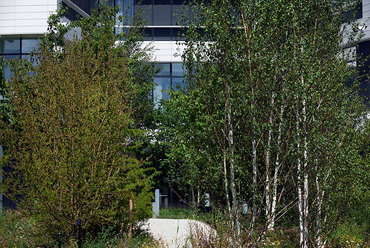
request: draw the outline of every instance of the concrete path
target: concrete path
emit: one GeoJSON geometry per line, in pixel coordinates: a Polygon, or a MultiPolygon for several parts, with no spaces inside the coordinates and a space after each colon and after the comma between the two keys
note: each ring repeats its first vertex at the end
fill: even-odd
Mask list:
{"type": "Polygon", "coordinates": [[[152,234],[154,238],[163,242],[165,247],[172,248],[176,248],[191,247],[190,242],[190,234],[191,234],[190,230],[197,226],[197,228],[200,228],[207,232],[213,230],[209,226],[201,222],[193,220],[183,219],[156,219],[150,218],[142,227],[142,229],[147,231],[152,234]]]}

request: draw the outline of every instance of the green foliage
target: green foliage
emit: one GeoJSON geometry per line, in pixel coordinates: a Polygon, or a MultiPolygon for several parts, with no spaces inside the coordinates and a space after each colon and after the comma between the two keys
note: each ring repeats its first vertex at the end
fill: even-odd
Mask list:
{"type": "Polygon", "coordinates": [[[332,233],[331,238],[331,242],[333,246],[340,247],[368,247],[367,241],[368,242],[369,242],[368,237],[365,230],[355,224],[351,224],[347,222],[341,225],[332,233]]]}
{"type": "Polygon", "coordinates": [[[6,91],[7,85],[5,81],[4,74],[4,62],[2,59],[0,62],[0,120],[7,122],[11,119],[11,112],[12,110],[10,104],[9,106],[9,101],[7,98],[7,93],[6,91]]]}
{"type": "Polygon", "coordinates": [[[170,219],[193,219],[197,216],[196,215],[191,209],[181,208],[161,208],[160,210],[159,217],[157,218],[170,219]]]}
{"type": "MultiPolygon", "coordinates": [[[[343,31],[342,15],[349,3],[326,1],[234,1],[217,0],[195,3],[196,17],[185,21],[189,24],[184,59],[187,70],[186,87],[182,92],[170,91],[171,99],[163,105],[165,120],[163,130],[166,134],[170,150],[168,154],[171,171],[171,182],[180,185],[194,205],[198,204],[205,193],[210,193],[213,206],[226,209],[236,197],[238,203],[230,208],[239,208],[245,201],[254,213],[242,219],[245,228],[251,230],[254,215],[261,226],[256,237],[262,236],[271,219],[272,199],[276,196],[276,208],[279,215],[277,226],[283,223],[297,226],[299,222],[297,204],[298,188],[306,190],[310,216],[305,220],[310,230],[308,235],[316,238],[316,230],[321,229],[323,237],[347,218],[346,211],[360,202],[368,202],[368,159],[363,151],[368,149],[368,132],[357,129],[361,122],[368,126],[367,110],[357,95],[357,80],[348,85],[348,78],[355,74],[356,69],[347,65],[346,57],[337,54],[344,54],[342,44],[346,35],[343,31]],[[316,224],[325,220],[325,226],[316,224]],[[237,191],[235,198],[232,191],[237,191]]],[[[354,28],[347,45],[354,45],[355,37],[362,36],[354,28]]],[[[234,217],[239,215],[238,211],[230,211],[234,217]]],[[[356,24],[346,23],[352,27],[356,24]]]]}
{"type": "Polygon", "coordinates": [[[0,247],[37,247],[39,246],[50,245],[54,243],[52,239],[44,233],[40,232],[39,226],[34,219],[22,216],[19,212],[10,210],[5,212],[0,215],[0,247]]]}
{"type": "Polygon", "coordinates": [[[140,230],[138,230],[134,233],[132,238],[129,238],[125,235],[121,234],[117,235],[114,230],[109,228],[97,234],[94,238],[90,238],[84,242],[83,246],[90,248],[111,248],[115,247],[140,248],[149,248],[162,247],[160,243],[152,238],[150,235],[140,230]]]}
{"type": "Polygon", "coordinates": [[[135,43],[140,37],[134,29],[135,33],[128,33],[125,41],[116,42],[114,31],[116,9],[103,6],[88,19],[82,19],[69,25],[68,32],[77,27],[81,30],[80,35],[66,40],[63,36],[67,31],[60,22],[61,13],[51,17],[49,32],[34,55],[37,67],[25,61],[12,62],[13,77],[7,87],[10,105],[14,110],[11,122],[1,121],[1,142],[9,149],[1,159],[2,166],[8,166],[12,169],[4,175],[7,195],[18,203],[18,207],[24,216],[31,216],[40,226],[40,230],[54,237],[60,231],[64,237],[72,238],[77,232],[75,223],[78,218],[82,220],[82,227],[85,232],[94,234],[106,226],[119,225],[119,231],[126,231],[128,225],[148,217],[151,212],[151,168],[144,169],[140,160],[136,157],[140,144],[137,140],[144,132],[136,128],[143,123],[144,110],[149,106],[147,101],[140,101],[142,96],[152,85],[150,79],[154,69],[143,64],[148,57],[135,43]],[[129,211],[129,197],[133,198],[134,207],[131,215],[129,211]]]}

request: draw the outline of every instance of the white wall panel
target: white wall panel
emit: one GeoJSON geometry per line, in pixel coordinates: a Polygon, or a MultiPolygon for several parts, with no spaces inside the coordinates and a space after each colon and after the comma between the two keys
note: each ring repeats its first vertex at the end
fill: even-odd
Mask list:
{"type": "Polygon", "coordinates": [[[15,9],[14,5],[12,6],[7,5],[5,6],[1,6],[0,4],[0,14],[13,13],[14,13],[14,9],[15,9]]]}
{"type": "Polygon", "coordinates": [[[48,5],[32,5],[28,6],[22,5],[18,5],[20,6],[15,6],[15,13],[24,13],[26,14],[36,12],[41,12],[45,14],[46,15],[48,11],[48,5]]]}
{"type": "Polygon", "coordinates": [[[0,7],[3,6],[13,6],[14,4],[14,0],[1,0],[0,3],[0,7]]]}
{"type": "Polygon", "coordinates": [[[30,6],[43,5],[48,4],[48,1],[46,0],[14,0],[16,6],[20,5],[23,6],[30,6]]]}
{"type": "Polygon", "coordinates": [[[143,47],[150,45],[153,47],[153,62],[180,62],[182,61],[181,57],[181,53],[183,52],[185,46],[177,44],[177,42],[173,41],[155,41],[151,42],[147,41],[143,43],[143,47]]]}
{"type": "Polygon", "coordinates": [[[0,0],[0,35],[12,35],[33,34],[37,35],[46,32],[47,28],[47,20],[50,15],[57,10],[57,6],[58,0],[0,0]]]}
{"type": "Polygon", "coordinates": [[[14,21],[13,20],[5,19],[0,19],[0,26],[4,26],[4,27],[13,25],[14,23],[14,21]]]}
{"type": "Polygon", "coordinates": [[[9,20],[7,21],[14,19],[15,15],[14,13],[4,13],[0,14],[0,20],[9,20]]]}

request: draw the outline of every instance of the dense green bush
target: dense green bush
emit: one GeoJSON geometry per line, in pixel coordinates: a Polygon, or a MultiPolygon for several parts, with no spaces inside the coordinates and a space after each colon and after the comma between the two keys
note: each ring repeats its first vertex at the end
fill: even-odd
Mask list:
{"type": "Polygon", "coordinates": [[[81,218],[83,231],[94,235],[107,227],[118,224],[117,232],[125,232],[129,226],[150,216],[151,212],[151,169],[143,168],[142,161],[137,158],[139,146],[137,141],[144,131],[137,129],[138,120],[135,102],[144,89],[148,89],[151,83],[141,81],[145,75],[136,76],[138,64],[145,62],[145,52],[137,49],[138,43],[133,42],[137,34],[127,35],[125,41],[116,44],[117,37],[114,32],[116,10],[105,6],[88,18],[71,24],[71,28],[78,26],[81,31],[79,35],[65,40],[58,28],[64,27],[60,22],[59,15],[51,17],[50,21],[54,26],[41,42],[41,46],[36,50],[32,59],[36,62],[36,66],[26,61],[11,61],[13,74],[11,82],[7,82],[6,91],[11,109],[11,121],[0,121],[0,143],[8,148],[0,163],[10,168],[4,176],[5,195],[17,202],[17,207],[22,215],[35,222],[39,229],[49,236],[56,237],[59,232],[72,240],[77,235],[76,220],[81,218]],[[133,210],[129,209],[131,198],[133,202],[133,210]]]}

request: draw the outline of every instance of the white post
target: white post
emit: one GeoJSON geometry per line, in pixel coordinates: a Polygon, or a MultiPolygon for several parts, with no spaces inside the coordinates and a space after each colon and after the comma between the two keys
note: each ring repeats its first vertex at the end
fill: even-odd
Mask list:
{"type": "Polygon", "coordinates": [[[155,202],[152,203],[153,218],[157,218],[155,217],[159,216],[159,212],[160,206],[159,207],[160,202],[159,189],[156,189],[155,192],[155,202]]]}
{"type": "Polygon", "coordinates": [[[205,207],[210,207],[210,195],[211,194],[207,193],[205,195],[205,207]]]}

